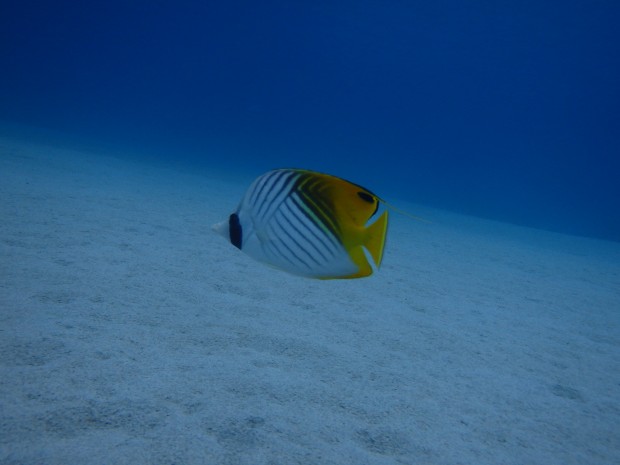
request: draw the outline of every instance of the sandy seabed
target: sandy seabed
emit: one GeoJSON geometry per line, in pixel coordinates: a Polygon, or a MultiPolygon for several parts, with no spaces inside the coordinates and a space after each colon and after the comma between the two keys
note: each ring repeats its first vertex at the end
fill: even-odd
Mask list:
{"type": "Polygon", "coordinates": [[[620,463],[620,244],[528,229],[396,202],[433,223],[421,223],[393,214],[383,268],[368,280],[318,281],[294,277],[258,264],[210,231],[211,224],[223,220],[236,206],[248,184],[214,172],[192,173],[149,163],[0,139],[0,464],[86,464],[249,464],[364,464],[587,465],[620,463]]]}

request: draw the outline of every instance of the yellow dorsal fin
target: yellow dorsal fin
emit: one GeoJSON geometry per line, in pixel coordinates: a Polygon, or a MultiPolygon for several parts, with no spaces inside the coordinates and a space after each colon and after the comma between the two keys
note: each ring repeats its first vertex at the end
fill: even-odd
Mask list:
{"type": "Polygon", "coordinates": [[[305,172],[309,176],[307,192],[314,198],[321,199],[323,205],[328,206],[333,213],[340,226],[344,228],[353,227],[362,228],[375,213],[379,202],[379,198],[366,189],[343,179],[333,176],[319,173],[309,172],[305,172]]]}

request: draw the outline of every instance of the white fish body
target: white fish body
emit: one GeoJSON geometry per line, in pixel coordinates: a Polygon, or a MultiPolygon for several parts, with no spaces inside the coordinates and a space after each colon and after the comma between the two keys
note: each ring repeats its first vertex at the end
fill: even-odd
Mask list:
{"type": "Polygon", "coordinates": [[[236,211],[225,221],[214,226],[215,230],[248,255],[261,262],[296,275],[322,279],[363,277],[371,274],[381,261],[387,226],[387,211],[372,225],[367,227],[366,222],[377,210],[379,198],[362,187],[332,176],[304,170],[283,169],[268,172],[256,179],[248,189],[236,211]]]}

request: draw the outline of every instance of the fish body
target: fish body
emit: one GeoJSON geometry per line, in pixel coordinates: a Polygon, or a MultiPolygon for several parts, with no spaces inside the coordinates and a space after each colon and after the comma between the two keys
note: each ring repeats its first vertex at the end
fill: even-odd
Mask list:
{"type": "Polygon", "coordinates": [[[236,211],[229,216],[228,220],[213,226],[216,230],[238,248],[256,260],[296,275],[321,279],[356,278],[368,276],[379,266],[382,260],[388,221],[388,211],[384,211],[371,225],[367,223],[378,211],[381,199],[365,188],[335,176],[301,169],[278,169],[266,173],[256,179],[247,190],[236,211]]]}

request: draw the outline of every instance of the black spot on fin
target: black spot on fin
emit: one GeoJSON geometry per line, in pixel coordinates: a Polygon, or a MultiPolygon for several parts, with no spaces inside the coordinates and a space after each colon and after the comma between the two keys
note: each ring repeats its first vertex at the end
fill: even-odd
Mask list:
{"type": "Polygon", "coordinates": [[[242,228],[237,213],[232,213],[229,218],[229,230],[230,240],[233,245],[240,249],[242,248],[242,228]]]}
{"type": "Polygon", "coordinates": [[[374,195],[362,191],[358,191],[358,196],[365,201],[371,204],[375,204],[375,209],[371,216],[370,217],[374,216],[378,210],[379,206],[379,203],[374,195]]]}
{"type": "Polygon", "coordinates": [[[375,201],[374,197],[365,192],[360,191],[356,194],[363,200],[369,203],[374,203],[375,201]]]}

